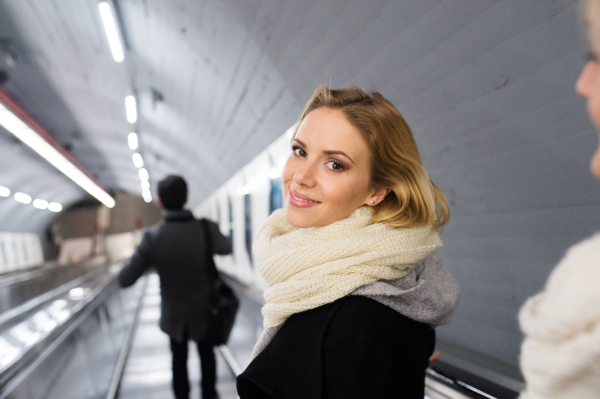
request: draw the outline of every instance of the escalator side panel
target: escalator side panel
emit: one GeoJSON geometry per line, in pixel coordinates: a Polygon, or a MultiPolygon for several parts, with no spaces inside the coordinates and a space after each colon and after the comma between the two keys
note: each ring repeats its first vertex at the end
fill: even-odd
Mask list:
{"type": "Polygon", "coordinates": [[[115,283],[107,288],[102,300],[84,316],[77,327],[52,350],[46,348],[39,358],[10,384],[10,393],[1,395],[8,399],[67,399],[71,398],[84,399],[97,399],[104,398],[110,384],[113,370],[129,325],[132,321],[135,313],[137,299],[141,293],[141,282],[126,290],[119,289],[115,283]]]}

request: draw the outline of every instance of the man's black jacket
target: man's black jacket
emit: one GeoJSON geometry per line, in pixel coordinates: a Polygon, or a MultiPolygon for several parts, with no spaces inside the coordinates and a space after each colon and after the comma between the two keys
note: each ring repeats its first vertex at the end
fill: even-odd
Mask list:
{"type": "MultiPolygon", "coordinates": [[[[194,218],[191,212],[184,210],[178,211],[165,211],[163,220],[146,231],[140,244],[119,274],[120,285],[124,287],[131,286],[149,267],[155,267],[160,278],[161,290],[161,311],[160,328],[170,336],[182,342],[186,327],[190,338],[199,342],[206,337],[207,317],[210,307],[210,298],[214,281],[214,277],[206,262],[207,257],[204,230],[200,221],[194,218]]],[[[231,254],[231,244],[230,239],[222,235],[214,222],[208,222],[213,254],[231,254]]]]}

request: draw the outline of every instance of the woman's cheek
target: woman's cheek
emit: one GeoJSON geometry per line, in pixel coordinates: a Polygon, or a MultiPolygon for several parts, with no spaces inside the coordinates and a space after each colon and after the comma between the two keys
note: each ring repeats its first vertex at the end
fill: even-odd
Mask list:
{"type": "Polygon", "coordinates": [[[329,172],[329,176],[321,176],[324,183],[321,185],[324,198],[330,206],[337,208],[337,209],[344,208],[350,203],[355,190],[353,186],[356,182],[349,181],[342,176],[338,175],[342,173],[329,172]]]}

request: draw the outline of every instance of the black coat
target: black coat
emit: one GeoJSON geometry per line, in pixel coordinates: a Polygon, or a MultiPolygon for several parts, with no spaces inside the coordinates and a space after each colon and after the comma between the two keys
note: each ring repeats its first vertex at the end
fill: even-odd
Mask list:
{"type": "Polygon", "coordinates": [[[241,399],[330,399],[375,398],[422,399],[424,395],[425,370],[435,342],[434,330],[423,324],[410,319],[374,300],[359,296],[348,296],[326,305],[291,316],[267,346],[237,379],[238,394],[241,399]]]}
{"type": "MultiPolygon", "coordinates": [[[[184,210],[180,211],[165,211],[163,220],[146,231],[140,244],[119,274],[120,285],[124,287],[130,286],[150,267],[155,267],[160,278],[161,294],[161,309],[160,328],[170,336],[179,341],[183,340],[184,332],[186,328],[190,338],[197,341],[203,340],[206,336],[207,319],[211,304],[211,296],[214,283],[214,270],[210,270],[206,261],[207,257],[204,230],[200,221],[194,218],[191,212],[184,210]]],[[[230,239],[222,235],[214,222],[208,222],[212,245],[212,252],[216,254],[231,254],[231,244],[230,239]]]]}

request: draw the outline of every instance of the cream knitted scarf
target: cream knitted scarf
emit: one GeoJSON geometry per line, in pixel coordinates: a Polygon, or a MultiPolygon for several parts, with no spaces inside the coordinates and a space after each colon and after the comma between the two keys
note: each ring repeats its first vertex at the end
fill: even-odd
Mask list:
{"type": "Polygon", "coordinates": [[[400,228],[372,222],[372,208],[365,206],[359,208],[346,218],[326,226],[300,229],[292,226],[286,221],[284,210],[277,210],[269,217],[255,238],[253,247],[256,258],[259,262],[258,269],[270,286],[264,293],[266,303],[262,310],[265,328],[281,325],[290,315],[325,305],[349,294],[359,287],[381,280],[391,280],[399,278],[407,274],[430,253],[443,245],[434,226],[411,228],[400,228]]]}

